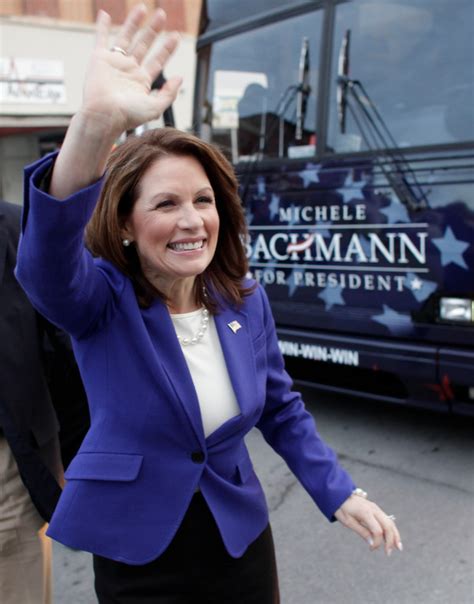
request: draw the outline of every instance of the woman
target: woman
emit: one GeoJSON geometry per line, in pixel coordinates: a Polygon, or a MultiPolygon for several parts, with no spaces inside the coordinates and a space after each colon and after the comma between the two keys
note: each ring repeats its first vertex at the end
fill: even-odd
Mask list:
{"type": "Polygon", "coordinates": [[[45,158],[27,169],[24,229],[16,274],[37,308],[71,334],[90,403],[91,427],[78,454],[66,472],[67,483],[49,529],[50,536],[72,547],[93,552],[99,603],[184,602],[269,603],[279,601],[273,547],[265,499],[242,438],[256,425],[272,447],[282,456],[329,520],[337,519],[367,540],[371,548],[403,549],[394,520],[363,496],[317,433],[313,422],[284,369],[268,302],[263,290],[245,278],[247,265],[242,244],[245,225],[233,169],[218,150],[192,136],[167,128],[129,139],[109,157],[112,144],[121,133],[160,115],[176,96],[181,80],[172,78],[158,94],[149,87],[178,42],[174,34],[168,37],[161,52],[148,52],[164,22],[164,13],[157,10],[147,27],[141,27],[145,9],[141,5],[130,12],[112,49],[108,51],[109,16],[100,12],[97,22],[97,43],[87,75],[82,108],[73,119],[58,157],[45,158]],[[89,250],[82,245],[86,224],[89,250]]]}

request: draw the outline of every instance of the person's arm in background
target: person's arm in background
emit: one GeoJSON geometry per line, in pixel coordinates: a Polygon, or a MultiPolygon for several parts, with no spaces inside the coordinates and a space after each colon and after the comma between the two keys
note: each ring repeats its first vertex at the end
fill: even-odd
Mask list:
{"type": "Polygon", "coordinates": [[[43,352],[43,360],[49,392],[59,424],[59,438],[61,457],[64,469],[66,469],[78,450],[90,426],[90,417],[86,394],[77,364],[74,355],[70,339],[66,333],[47,321],[44,317],[38,314],[40,333],[43,352]]]}
{"type": "MultiPolygon", "coordinates": [[[[59,450],[58,421],[50,398],[43,360],[41,332],[38,321],[39,316],[35,311],[14,276],[14,271],[21,219],[21,206],[0,200],[0,372],[0,434],[5,440],[16,461],[17,470],[10,467],[13,473],[18,472],[36,509],[45,521],[49,521],[61,492],[63,473],[59,450]]],[[[19,522],[28,509],[27,505],[13,512],[11,500],[7,506],[19,522]]],[[[3,494],[0,484],[0,506],[6,503],[9,487],[3,494]]],[[[12,474],[9,469],[2,478],[12,474]]]]}

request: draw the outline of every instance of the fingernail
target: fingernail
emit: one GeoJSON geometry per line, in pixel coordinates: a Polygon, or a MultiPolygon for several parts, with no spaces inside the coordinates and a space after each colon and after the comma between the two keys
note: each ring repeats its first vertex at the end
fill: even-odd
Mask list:
{"type": "Polygon", "coordinates": [[[392,553],[392,549],[390,548],[387,552],[387,556],[390,557],[392,553]]]}
{"type": "Polygon", "coordinates": [[[398,550],[401,552],[403,551],[403,546],[402,542],[398,542],[397,545],[398,550]]]}
{"type": "Polygon", "coordinates": [[[371,548],[374,544],[374,542],[372,538],[370,537],[369,536],[366,540],[370,547],[371,545],[371,548]]]}

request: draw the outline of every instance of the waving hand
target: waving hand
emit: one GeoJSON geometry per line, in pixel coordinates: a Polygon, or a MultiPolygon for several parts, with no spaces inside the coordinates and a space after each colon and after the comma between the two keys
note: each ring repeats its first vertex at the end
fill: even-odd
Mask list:
{"type": "Polygon", "coordinates": [[[171,34],[166,37],[161,47],[149,52],[165,23],[166,15],[161,9],[157,10],[146,25],[142,27],[146,12],[144,5],[139,5],[130,12],[112,45],[109,40],[110,16],[102,11],[98,14],[96,43],[87,74],[84,89],[83,110],[103,115],[112,120],[113,129],[119,134],[125,130],[132,129],[143,123],[159,117],[175,98],[181,82],[180,78],[170,79],[160,91],[151,91],[151,85],[162,69],[177,46],[179,39],[178,34],[171,34]]]}
{"type": "Polygon", "coordinates": [[[59,199],[63,199],[90,184],[102,175],[113,144],[121,133],[153,119],[158,119],[174,100],[182,80],[178,77],[172,78],[159,90],[151,90],[152,84],[178,45],[180,35],[173,33],[166,36],[160,47],[155,45],[158,35],[162,32],[166,19],[165,11],[158,9],[146,23],[146,9],[145,5],[138,5],[131,10],[114,40],[110,43],[110,16],[103,11],[99,11],[96,23],[96,42],[85,77],[82,106],[71,122],[53,171],[50,193],[59,199]]]}

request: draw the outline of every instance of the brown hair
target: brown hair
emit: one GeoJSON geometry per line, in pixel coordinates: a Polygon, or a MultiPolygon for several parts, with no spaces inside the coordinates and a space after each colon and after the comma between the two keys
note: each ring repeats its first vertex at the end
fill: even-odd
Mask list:
{"type": "Polygon", "coordinates": [[[131,213],[139,193],[139,186],[141,179],[150,166],[160,158],[169,155],[195,157],[203,167],[214,191],[220,223],[218,242],[213,259],[202,275],[197,275],[195,292],[196,302],[215,312],[218,305],[213,293],[230,303],[241,304],[244,296],[249,294],[253,289],[244,287],[243,280],[248,270],[243,241],[247,234],[244,212],[238,193],[238,183],[232,166],[221,152],[215,147],[190,134],[171,128],[149,130],[140,136],[131,136],[113,152],[109,160],[103,188],[97,205],[86,230],[86,242],[92,253],[111,262],[132,280],[140,306],[148,307],[156,297],[166,300],[165,295],[151,284],[143,274],[135,246],[124,247],[122,243],[122,232],[126,219],[131,213]],[[204,294],[204,285],[208,293],[204,294]]]}

